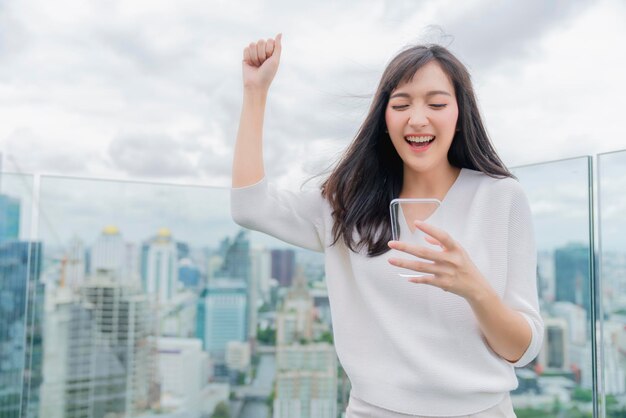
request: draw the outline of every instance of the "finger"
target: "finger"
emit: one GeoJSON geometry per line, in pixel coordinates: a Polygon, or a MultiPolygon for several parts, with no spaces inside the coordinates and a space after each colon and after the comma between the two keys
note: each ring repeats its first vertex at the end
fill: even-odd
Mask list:
{"type": "Polygon", "coordinates": [[[258,58],[256,45],[253,41],[248,47],[250,55],[251,60],[253,65],[258,67],[259,66],[260,66],[259,58],[258,58]]]}
{"type": "Polygon", "coordinates": [[[429,235],[424,235],[424,239],[429,243],[433,245],[440,246],[438,247],[443,247],[441,243],[437,240],[432,237],[428,236],[429,235]]]}
{"type": "Polygon", "coordinates": [[[246,47],[245,49],[244,47],[243,58],[244,62],[249,65],[252,65],[252,62],[250,52],[248,47],[246,47]]]}
{"type": "Polygon", "coordinates": [[[417,277],[413,277],[407,280],[410,282],[418,284],[426,284],[436,286],[436,282],[434,277],[430,276],[421,276],[417,277]]]}
{"type": "Polygon", "coordinates": [[[396,258],[391,258],[387,261],[391,264],[398,267],[407,269],[422,273],[429,273],[435,275],[437,275],[441,270],[437,264],[413,260],[402,259],[396,258]]]}
{"type": "Polygon", "coordinates": [[[282,48],[282,33],[280,33],[276,36],[275,49],[276,58],[279,59],[281,54],[282,48]]]}
{"type": "Polygon", "coordinates": [[[438,228],[424,222],[417,220],[414,223],[415,226],[424,232],[428,235],[436,239],[442,244],[445,249],[451,250],[456,248],[456,243],[448,233],[438,228]]]}
{"type": "Polygon", "coordinates": [[[275,46],[275,42],[274,40],[270,38],[267,42],[266,45],[266,55],[267,57],[271,57],[274,51],[275,46]]]}
{"type": "Polygon", "coordinates": [[[441,261],[447,261],[447,255],[440,251],[432,250],[423,246],[417,246],[411,245],[401,241],[390,241],[388,244],[390,248],[405,252],[420,258],[436,262],[441,261]]]}
{"type": "Polygon", "coordinates": [[[414,277],[407,280],[412,283],[421,284],[425,284],[440,288],[446,292],[448,292],[451,290],[451,286],[447,283],[436,278],[432,276],[422,276],[418,277],[414,277]]]}
{"type": "Polygon", "coordinates": [[[262,39],[257,42],[257,55],[261,64],[265,61],[267,57],[266,52],[266,44],[265,40],[262,39]]]}

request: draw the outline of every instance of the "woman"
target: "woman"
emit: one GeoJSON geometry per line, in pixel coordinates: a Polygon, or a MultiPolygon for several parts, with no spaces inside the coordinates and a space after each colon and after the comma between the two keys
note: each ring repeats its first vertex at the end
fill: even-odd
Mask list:
{"type": "Polygon", "coordinates": [[[543,324],[539,312],[536,285],[536,257],[530,209],[524,191],[496,155],[483,126],[467,69],[446,49],[437,45],[409,47],[397,54],[385,69],[369,111],[355,139],[319,191],[294,193],[278,190],[264,177],[262,153],[262,124],[268,89],[280,63],[281,34],[274,39],[252,43],[243,50],[244,99],[233,165],[232,214],[237,223],[311,250],[325,252],[326,272],[336,352],[353,386],[346,417],[515,417],[508,392],[518,386],[513,368],[527,365],[538,353],[543,339],[543,324]],[[435,198],[442,202],[426,222],[407,223],[401,231],[402,241],[390,241],[389,202],[396,197],[435,198]],[[425,273],[408,279],[398,276],[399,267],[425,273]]]}

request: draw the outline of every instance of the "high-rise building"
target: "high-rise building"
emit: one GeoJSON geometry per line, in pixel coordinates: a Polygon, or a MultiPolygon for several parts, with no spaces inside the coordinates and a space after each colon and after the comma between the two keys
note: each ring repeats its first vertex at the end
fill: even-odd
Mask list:
{"type": "Polygon", "coordinates": [[[112,272],[100,270],[95,276],[89,277],[76,291],[62,286],[47,295],[45,323],[44,378],[41,395],[40,416],[48,418],[103,418],[109,416],[133,416],[158,402],[156,358],[156,341],[148,299],[137,286],[123,284],[112,272]]]}
{"type": "Polygon", "coordinates": [[[0,193],[0,243],[9,240],[16,240],[19,238],[20,226],[20,201],[17,199],[0,193]]]}
{"type": "Polygon", "coordinates": [[[220,273],[220,277],[243,280],[247,282],[250,276],[250,248],[248,231],[244,230],[240,230],[232,242],[228,239],[222,242],[223,259],[224,259],[220,273]]]}
{"type": "Polygon", "coordinates": [[[159,304],[168,302],[175,294],[179,288],[178,277],[178,266],[177,247],[172,237],[170,230],[165,227],[159,230],[157,235],[144,245],[143,264],[142,271],[144,288],[153,301],[157,301],[159,304]]]}
{"type": "Polygon", "coordinates": [[[273,418],[289,418],[293,417],[308,418],[335,418],[337,414],[337,360],[335,351],[333,346],[327,343],[313,343],[304,345],[296,344],[279,347],[277,351],[276,380],[276,396],[274,400],[274,411],[273,418]]]}
{"type": "Polygon", "coordinates": [[[277,339],[276,396],[274,402],[274,418],[298,417],[303,418],[335,418],[337,409],[337,360],[334,347],[327,343],[312,343],[315,308],[302,269],[298,269],[295,276],[294,284],[285,297],[283,305],[277,316],[277,339]]]}
{"type": "Polygon", "coordinates": [[[251,341],[256,340],[256,335],[258,287],[251,273],[251,261],[248,231],[244,230],[240,230],[232,242],[228,238],[222,241],[220,251],[223,255],[223,263],[216,277],[243,282],[246,288],[247,297],[246,306],[246,328],[247,338],[251,341]]]}
{"type": "Polygon", "coordinates": [[[243,342],[247,340],[246,317],[247,294],[245,282],[228,279],[216,279],[202,291],[198,304],[197,319],[197,337],[203,341],[203,347],[217,363],[225,364],[226,346],[229,341],[236,341],[243,342]]]}
{"type": "Polygon", "coordinates": [[[41,243],[14,241],[0,242],[0,417],[35,417],[38,408],[39,392],[42,375],[41,351],[42,347],[41,318],[43,286],[39,281],[42,262],[41,243]]]}
{"type": "Polygon", "coordinates": [[[590,261],[589,248],[582,244],[572,243],[566,246],[556,249],[554,255],[555,267],[556,301],[568,301],[584,308],[589,319],[591,313],[590,309],[591,303],[590,261]]]}
{"type": "Polygon", "coordinates": [[[277,280],[280,286],[286,287],[291,286],[294,273],[295,273],[295,252],[291,249],[275,249],[271,251],[272,269],[272,277],[277,280]]]}
{"type": "Polygon", "coordinates": [[[301,269],[299,269],[292,286],[285,297],[282,308],[277,314],[276,320],[277,324],[277,337],[276,342],[277,346],[293,344],[303,340],[307,341],[311,341],[313,337],[313,324],[315,312],[314,307],[314,302],[307,285],[306,280],[301,269]]]}
{"type": "Polygon", "coordinates": [[[179,270],[178,272],[180,281],[182,286],[188,288],[198,288],[201,283],[201,274],[199,269],[190,258],[184,258],[179,260],[179,270]]]}
{"type": "Polygon", "coordinates": [[[116,226],[106,226],[91,248],[90,257],[90,273],[95,276],[99,270],[109,271],[114,277],[120,278],[126,276],[125,265],[125,242],[119,230],[116,226]]]}
{"type": "Polygon", "coordinates": [[[190,418],[199,418],[209,415],[212,411],[203,410],[203,390],[209,385],[210,371],[210,363],[208,354],[202,350],[202,343],[199,339],[187,338],[158,338],[159,362],[159,372],[161,387],[160,409],[164,412],[171,411],[176,412],[177,416],[182,416],[190,418]]]}
{"type": "Polygon", "coordinates": [[[183,290],[177,294],[167,302],[158,306],[159,328],[159,335],[165,337],[170,337],[189,338],[194,336],[196,331],[196,327],[195,323],[198,304],[198,297],[196,293],[190,290],[183,290]]]}
{"type": "Polygon", "coordinates": [[[270,301],[270,280],[272,277],[272,270],[271,251],[265,248],[257,248],[255,249],[251,249],[250,253],[251,265],[251,282],[255,284],[258,291],[258,297],[268,304],[270,301]]]}
{"type": "Polygon", "coordinates": [[[569,333],[567,321],[561,318],[544,318],[544,336],[543,347],[538,357],[538,361],[544,370],[562,371],[570,371],[569,346],[569,333]]]}
{"type": "Polygon", "coordinates": [[[83,242],[77,237],[73,237],[70,241],[67,247],[67,252],[61,260],[61,272],[60,285],[72,288],[76,288],[84,283],[87,271],[86,249],[83,242]]]}

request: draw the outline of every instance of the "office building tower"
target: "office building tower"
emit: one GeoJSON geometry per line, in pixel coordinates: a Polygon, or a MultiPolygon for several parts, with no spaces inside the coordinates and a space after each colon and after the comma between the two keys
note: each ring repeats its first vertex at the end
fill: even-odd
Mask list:
{"type": "Polygon", "coordinates": [[[217,363],[225,364],[225,359],[227,344],[231,341],[243,342],[247,340],[246,315],[247,309],[247,294],[245,282],[231,279],[217,279],[204,289],[200,296],[197,314],[197,337],[203,341],[203,347],[217,363]]]}
{"type": "Polygon", "coordinates": [[[256,287],[258,291],[258,299],[269,304],[270,300],[270,293],[271,267],[271,251],[265,248],[258,248],[250,250],[251,268],[251,282],[256,284],[256,287]]]}
{"type": "Polygon", "coordinates": [[[159,326],[160,330],[159,335],[165,337],[170,337],[189,338],[195,336],[196,328],[195,322],[198,304],[198,297],[196,293],[190,290],[183,290],[175,295],[172,299],[158,307],[159,326]]]}
{"type": "Polygon", "coordinates": [[[335,418],[337,414],[337,360],[334,347],[327,343],[313,343],[304,345],[296,344],[277,347],[276,384],[276,396],[274,400],[273,418],[290,418],[294,417],[307,418],[335,418]]]}
{"type": "Polygon", "coordinates": [[[291,249],[275,249],[271,251],[272,267],[272,277],[277,280],[280,286],[286,287],[291,286],[294,273],[295,273],[295,252],[291,249]]]}
{"type": "Polygon", "coordinates": [[[544,337],[543,346],[538,358],[538,362],[544,370],[559,371],[570,371],[569,346],[569,332],[566,320],[559,318],[544,318],[544,337]]]}
{"type": "Polygon", "coordinates": [[[42,375],[42,364],[41,353],[43,340],[41,328],[41,316],[44,288],[39,281],[42,263],[42,243],[15,241],[0,242],[0,417],[35,417],[38,409],[39,391],[42,375]]]}
{"type": "Polygon", "coordinates": [[[226,358],[226,363],[229,370],[244,371],[250,367],[251,359],[251,348],[249,342],[230,341],[227,343],[226,358]]]}
{"type": "Polygon", "coordinates": [[[20,201],[17,199],[0,193],[0,243],[10,240],[15,240],[19,239],[20,225],[20,201]]]}
{"type": "Polygon", "coordinates": [[[168,302],[176,293],[179,287],[178,276],[178,267],[177,246],[173,239],[170,231],[166,227],[159,230],[157,235],[144,245],[143,258],[143,268],[142,266],[144,288],[152,300],[160,304],[168,302]]]}
{"type": "Polygon", "coordinates": [[[189,338],[158,338],[159,372],[161,388],[160,395],[160,410],[166,413],[170,411],[186,418],[198,418],[210,416],[213,410],[204,410],[204,392],[209,384],[210,374],[210,363],[208,354],[202,350],[202,343],[199,339],[189,338]]]}
{"type": "Polygon", "coordinates": [[[251,272],[251,265],[250,248],[248,231],[244,230],[240,230],[232,241],[228,239],[222,240],[220,251],[223,255],[223,261],[222,266],[216,277],[233,280],[241,281],[245,284],[247,296],[246,305],[246,333],[247,337],[250,341],[254,341],[256,337],[258,286],[253,280],[251,272]]]}
{"type": "Polygon", "coordinates": [[[590,268],[590,256],[588,247],[581,244],[575,243],[556,249],[554,254],[555,264],[556,301],[567,301],[582,307],[587,311],[587,318],[590,318],[591,295],[590,268]]]}
{"type": "Polygon", "coordinates": [[[66,286],[73,289],[77,288],[84,283],[87,271],[86,249],[82,241],[77,237],[73,237],[68,244],[66,253],[61,258],[61,269],[60,273],[59,286],[64,287],[66,286]]]}
{"type": "Polygon", "coordinates": [[[276,317],[277,325],[277,337],[276,342],[277,346],[293,344],[302,341],[311,341],[313,338],[313,324],[315,312],[313,300],[307,285],[306,280],[301,269],[298,269],[293,285],[289,290],[284,299],[283,305],[276,317]]]}
{"type": "Polygon", "coordinates": [[[232,242],[228,239],[221,242],[221,250],[223,253],[223,263],[220,272],[220,277],[225,278],[229,278],[243,280],[247,283],[250,276],[250,248],[248,231],[244,230],[240,230],[232,242]]]}
{"type": "Polygon", "coordinates": [[[312,343],[313,334],[314,312],[313,299],[309,291],[302,269],[298,269],[295,275],[294,283],[287,293],[280,311],[277,315],[277,341],[276,396],[274,402],[274,418],[298,417],[303,418],[336,418],[337,402],[337,360],[334,347],[327,343],[312,343]]]}
{"type": "Polygon", "coordinates": [[[567,327],[569,331],[568,338],[569,343],[581,346],[585,345],[587,341],[589,322],[587,320],[586,313],[583,307],[574,304],[570,302],[556,302],[551,305],[552,314],[556,317],[564,319],[567,323],[567,327]]]}
{"type": "Polygon", "coordinates": [[[142,293],[139,287],[126,285],[111,272],[100,270],[95,276],[91,276],[76,291],[66,288],[59,288],[49,294],[46,303],[45,327],[44,374],[41,396],[40,416],[48,418],[102,418],[110,416],[134,416],[158,403],[158,395],[154,322],[147,297],[142,293]]]}
{"type": "Polygon", "coordinates": [[[90,256],[90,273],[95,276],[100,270],[107,271],[115,277],[120,278],[127,274],[124,268],[125,262],[125,252],[126,246],[122,236],[119,230],[116,226],[105,226],[96,240],[91,249],[90,256]]]}
{"type": "Polygon", "coordinates": [[[186,288],[198,288],[201,283],[201,273],[198,267],[194,264],[192,260],[188,258],[184,258],[179,260],[179,269],[178,274],[181,285],[186,288]]]}

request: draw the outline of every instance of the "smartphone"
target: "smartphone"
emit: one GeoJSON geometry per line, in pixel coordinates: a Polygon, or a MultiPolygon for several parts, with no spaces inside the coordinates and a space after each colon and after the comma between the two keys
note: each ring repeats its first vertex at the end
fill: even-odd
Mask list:
{"type": "MultiPolygon", "coordinates": [[[[438,209],[441,203],[438,199],[430,198],[397,198],[390,201],[390,214],[392,233],[392,239],[398,241],[402,239],[413,241],[413,235],[415,232],[414,220],[424,221],[431,217],[434,212],[438,209]],[[410,236],[405,236],[402,234],[410,234],[410,236]]],[[[399,269],[403,272],[397,273],[402,277],[420,277],[428,274],[406,269],[399,269]]],[[[418,244],[429,247],[433,247],[429,243],[424,240],[418,244]]],[[[416,257],[420,261],[428,261],[416,257]]]]}

